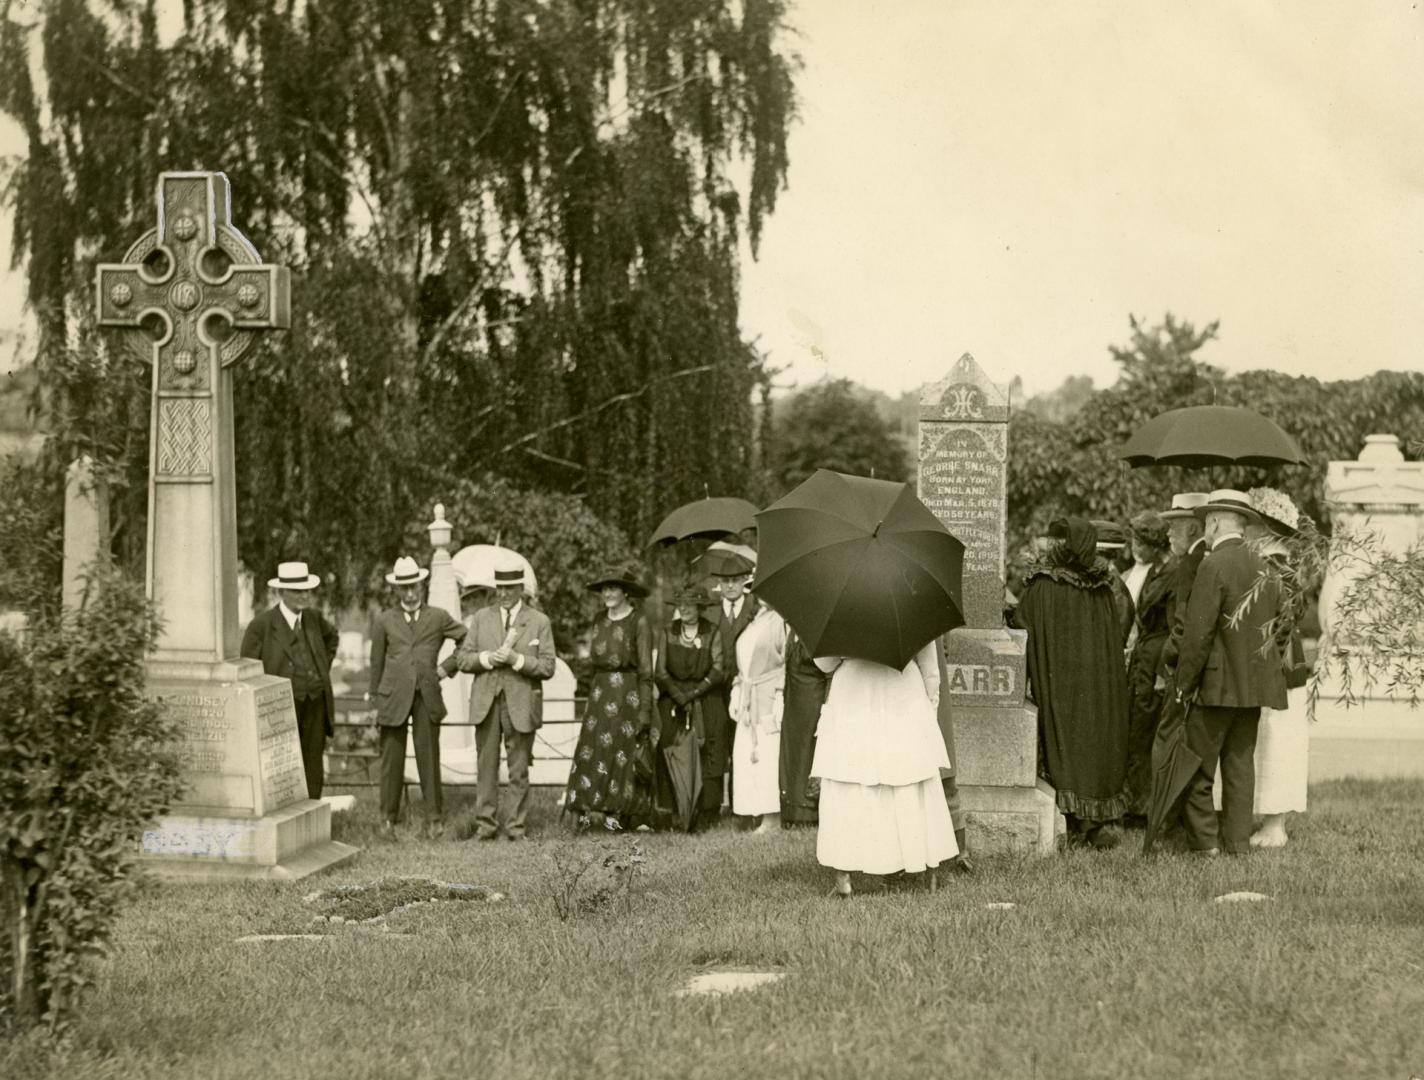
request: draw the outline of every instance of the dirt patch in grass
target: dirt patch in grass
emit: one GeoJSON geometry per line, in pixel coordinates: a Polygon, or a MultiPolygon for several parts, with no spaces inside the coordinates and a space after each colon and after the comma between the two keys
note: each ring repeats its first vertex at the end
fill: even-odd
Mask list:
{"type": "Polygon", "coordinates": [[[406,911],[417,905],[440,902],[497,902],[503,899],[502,894],[485,886],[446,882],[423,877],[408,876],[382,879],[366,884],[344,885],[318,891],[304,896],[304,902],[317,908],[322,919],[339,923],[373,923],[406,911]]]}

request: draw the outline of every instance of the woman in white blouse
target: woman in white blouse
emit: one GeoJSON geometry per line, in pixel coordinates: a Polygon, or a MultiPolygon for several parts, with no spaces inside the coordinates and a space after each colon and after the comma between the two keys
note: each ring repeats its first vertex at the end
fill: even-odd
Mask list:
{"type": "Polygon", "coordinates": [[[937,641],[930,642],[901,670],[859,658],[816,658],[815,663],[833,676],[817,730],[817,740],[811,775],[821,781],[817,860],[836,871],[835,895],[851,896],[851,871],[881,875],[929,870],[953,858],[959,852],[940,780],[940,769],[950,765],[936,717],[940,684],[936,655],[937,641]]]}

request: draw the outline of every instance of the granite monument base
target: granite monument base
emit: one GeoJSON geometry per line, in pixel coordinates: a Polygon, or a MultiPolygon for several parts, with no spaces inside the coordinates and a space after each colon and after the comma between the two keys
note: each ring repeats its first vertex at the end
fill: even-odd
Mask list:
{"type": "Polygon", "coordinates": [[[323,801],[305,799],[258,818],[211,817],[177,814],[167,815],[143,835],[142,863],[161,877],[204,882],[243,880],[296,880],[352,860],[360,849],[330,839],[331,807],[323,801]]]}
{"type": "MultiPolygon", "coordinates": [[[[1412,709],[1407,698],[1360,698],[1348,708],[1338,703],[1339,687],[1322,685],[1315,711],[1315,722],[1310,725],[1309,782],[1314,782],[1351,777],[1363,779],[1398,778],[1424,778],[1424,706],[1412,709]]],[[[1355,689],[1358,696],[1361,688],[1357,682],[1355,689]]]]}
{"type": "Polygon", "coordinates": [[[358,849],[330,840],[331,807],[308,798],[290,684],[286,679],[265,675],[257,662],[244,660],[210,663],[163,655],[149,661],[146,693],[180,721],[177,750],[187,787],[166,816],[144,834],[141,845],[142,862],[161,876],[191,880],[296,879],[351,859],[358,849]]]}
{"type": "Polygon", "coordinates": [[[1054,789],[1040,778],[1032,787],[984,786],[960,783],[959,790],[967,828],[966,845],[971,854],[1049,855],[1059,851],[1061,838],[1066,835],[1065,818],[1057,811],[1054,789]]]}

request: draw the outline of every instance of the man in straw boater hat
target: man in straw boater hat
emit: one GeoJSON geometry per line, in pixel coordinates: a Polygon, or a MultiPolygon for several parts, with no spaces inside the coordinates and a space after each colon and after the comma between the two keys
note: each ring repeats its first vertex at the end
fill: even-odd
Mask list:
{"type": "Polygon", "coordinates": [[[476,839],[493,841],[499,833],[498,807],[500,745],[503,740],[513,807],[503,829],[511,842],[525,839],[530,769],[536,732],[542,725],[542,683],[555,673],[556,649],[549,617],[525,603],[526,578],[522,564],[512,561],[495,567],[494,576],[496,603],[477,610],[472,617],[471,632],[459,650],[444,661],[443,672],[453,674],[456,670],[473,673],[468,721],[475,725],[477,754],[476,839]]]}
{"type": "Polygon", "coordinates": [[[265,674],[286,678],[291,682],[307,788],[310,799],[321,798],[324,779],[323,755],[326,738],[334,733],[334,696],[330,672],[340,639],[336,627],[310,603],[321,578],[309,572],[306,562],[280,562],[277,575],[266,583],[279,602],[255,617],[245,630],[240,650],[242,657],[261,661],[265,674]]]}
{"type": "Polygon", "coordinates": [[[1183,812],[1190,847],[1204,854],[1249,852],[1255,779],[1254,752],[1261,707],[1283,709],[1288,705],[1279,649],[1273,648],[1264,631],[1277,619],[1279,582],[1266,574],[1266,562],[1245,543],[1246,526],[1262,522],[1246,494],[1232,489],[1217,489],[1193,512],[1204,522],[1204,536],[1210,551],[1201,562],[1189,601],[1173,693],[1179,705],[1193,701],[1186,728],[1188,746],[1203,759],[1188,787],[1183,812]],[[1222,779],[1222,819],[1219,825],[1213,805],[1212,786],[1219,759],[1222,779]],[[1262,579],[1266,581],[1243,610],[1242,601],[1262,579]]]}
{"type": "Polygon", "coordinates": [[[394,587],[398,604],[377,614],[371,630],[370,696],[376,707],[380,746],[380,807],[384,832],[392,834],[399,817],[404,785],[407,729],[412,733],[427,830],[438,830],[443,820],[443,796],[440,771],[439,724],[446,714],[436,662],[444,640],[459,642],[466,637],[466,628],[447,611],[424,604],[425,585],[430,571],[418,566],[413,558],[401,556],[385,580],[394,587]]]}

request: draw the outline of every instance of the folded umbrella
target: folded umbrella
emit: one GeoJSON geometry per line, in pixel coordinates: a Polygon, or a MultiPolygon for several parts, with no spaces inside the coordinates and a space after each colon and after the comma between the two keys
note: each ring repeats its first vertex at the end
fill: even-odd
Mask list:
{"type": "Polygon", "coordinates": [[[753,591],[773,606],[797,632],[813,656],[849,655],[902,669],[926,643],[962,624],[961,577],[964,548],[905,484],[818,470],[813,476],[757,516],[759,561],[753,591]]]}
{"type": "Polygon", "coordinates": [[[1187,787],[1202,765],[1202,758],[1187,744],[1187,722],[1190,706],[1169,694],[1155,736],[1151,754],[1152,786],[1143,843],[1143,855],[1148,854],[1163,827],[1176,813],[1180,806],[1187,787]]]}
{"type": "Polygon", "coordinates": [[[661,751],[669,773],[676,803],[676,817],[684,831],[691,831],[702,786],[700,751],[702,740],[688,723],[683,725],[671,738],[668,744],[661,751]]]}
{"type": "Polygon", "coordinates": [[[1288,464],[1302,464],[1306,461],[1294,440],[1270,419],[1248,408],[1210,405],[1175,409],[1154,417],[1135,432],[1118,455],[1133,467],[1168,465],[1189,468],[1238,465],[1264,467],[1288,464]]]}
{"type": "Polygon", "coordinates": [[[694,536],[708,536],[719,537],[728,533],[735,534],[755,526],[754,516],[757,508],[745,499],[729,497],[709,497],[684,504],[668,514],[653,532],[647,546],[669,545],[694,536]]]}

